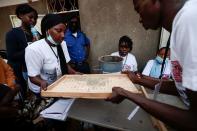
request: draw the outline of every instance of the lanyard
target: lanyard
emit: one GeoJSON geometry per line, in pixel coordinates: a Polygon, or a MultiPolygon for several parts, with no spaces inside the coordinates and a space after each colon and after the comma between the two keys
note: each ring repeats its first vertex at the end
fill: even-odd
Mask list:
{"type": "Polygon", "coordinates": [[[154,93],[153,98],[154,99],[156,100],[157,96],[159,93],[161,87],[162,81],[162,77],[165,64],[166,58],[167,58],[167,54],[169,49],[170,43],[170,37],[169,37],[166,47],[164,58],[162,64],[162,66],[159,79],[160,79],[159,83],[155,85],[154,93]]]}
{"type": "Polygon", "coordinates": [[[50,45],[49,45],[53,53],[57,59],[58,61],[59,57],[58,56],[50,45]]]}
{"type": "Polygon", "coordinates": [[[172,36],[170,36],[167,42],[166,48],[163,61],[162,64],[160,75],[160,77],[158,78],[162,79],[163,72],[165,67],[164,68],[166,60],[169,48],[170,44],[170,37],[172,36]]]}
{"type": "MultiPolygon", "coordinates": [[[[45,40],[51,49],[53,53],[57,59],[58,62],[59,58],[58,56],[53,49],[51,44],[46,38],[45,40]]],[[[54,45],[54,47],[58,47],[56,46],[54,45]]]]}

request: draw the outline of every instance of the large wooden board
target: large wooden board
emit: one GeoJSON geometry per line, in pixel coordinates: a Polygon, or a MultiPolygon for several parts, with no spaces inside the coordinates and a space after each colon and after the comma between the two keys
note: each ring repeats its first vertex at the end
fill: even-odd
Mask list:
{"type": "Polygon", "coordinates": [[[121,87],[129,91],[136,93],[138,93],[138,91],[134,84],[131,81],[126,74],[89,74],[87,75],[65,75],[55,82],[48,87],[47,91],[41,91],[41,95],[45,97],[56,97],[75,98],[81,98],[104,99],[108,97],[112,92],[112,87],[121,87]]]}

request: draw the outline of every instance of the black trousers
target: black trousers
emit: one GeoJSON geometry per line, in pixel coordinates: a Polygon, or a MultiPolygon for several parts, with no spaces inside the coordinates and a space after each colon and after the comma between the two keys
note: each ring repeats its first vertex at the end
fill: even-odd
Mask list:
{"type": "Polygon", "coordinates": [[[88,63],[89,62],[70,62],[71,67],[77,71],[85,74],[90,74],[90,67],[88,63]]]}

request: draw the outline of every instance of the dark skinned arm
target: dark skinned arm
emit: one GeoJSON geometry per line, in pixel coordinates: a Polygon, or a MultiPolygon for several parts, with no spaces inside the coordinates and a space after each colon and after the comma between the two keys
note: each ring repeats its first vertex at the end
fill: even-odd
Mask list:
{"type": "Polygon", "coordinates": [[[188,131],[196,131],[197,129],[197,123],[196,125],[197,117],[197,92],[191,91],[192,90],[187,90],[186,92],[189,97],[190,103],[191,101],[191,106],[189,110],[186,110],[182,109],[166,104],[161,103],[153,100],[148,99],[138,94],[135,94],[125,90],[119,87],[115,87],[114,89],[113,87],[113,92],[111,96],[106,99],[109,101],[110,101],[114,103],[119,103],[126,98],[132,101],[138,105],[153,116],[166,123],[179,130],[188,131]]]}
{"type": "Polygon", "coordinates": [[[42,90],[46,91],[47,89],[48,84],[47,81],[43,80],[40,76],[41,75],[38,75],[34,77],[29,77],[31,82],[35,84],[40,87],[41,87],[42,90]]]}
{"type": "Polygon", "coordinates": [[[67,65],[68,69],[68,73],[71,74],[83,74],[79,72],[78,72],[72,68],[68,63],[67,65]]]}
{"type": "MultiPolygon", "coordinates": [[[[154,90],[156,83],[157,85],[160,81],[160,79],[158,79],[151,77],[143,75],[139,73],[130,72],[126,72],[128,73],[128,76],[133,83],[143,85],[143,86],[148,88],[154,90]]],[[[161,93],[167,93],[165,94],[176,95],[177,97],[178,93],[176,89],[174,81],[170,80],[162,80],[162,84],[160,90],[161,93]]]]}

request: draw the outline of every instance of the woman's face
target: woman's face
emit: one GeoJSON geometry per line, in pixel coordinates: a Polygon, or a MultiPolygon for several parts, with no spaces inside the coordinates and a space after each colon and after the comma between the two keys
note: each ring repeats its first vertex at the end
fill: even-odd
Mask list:
{"type": "Polygon", "coordinates": [[[127,43],[123,42],[121,44],[120,42],[119,49],[119,55],[123,57],[127,55],[129,53],[130,49],[127,43]]]}
{"type": "Polygon", "coordinates": [[[35,13],[36,12],[29,12],[31,13],[23,14],[22,16],[22,14],[19,16],[21,20],[23,25],[25,26],[36,25],[37,21],[37,17],[35,13]]]}
{"type": "MultiPolygon", "coordinates": [[[[165,53],[166,49],[161,49],[158,53],[157,55],[161,57],[162,58],[164,58],[165,53]]],[[[168,50],[167,57],[168,59],[170,55],[170,51],[168,50]]]]}
{"type": "Polygon", "coordinates": [[[61,23],[59,24],[54,26],[48,30],[48,34],[50,34],[54,41],[60,44],[64,39],[64,36],[66,28],[65,24],[61,23]]]}

